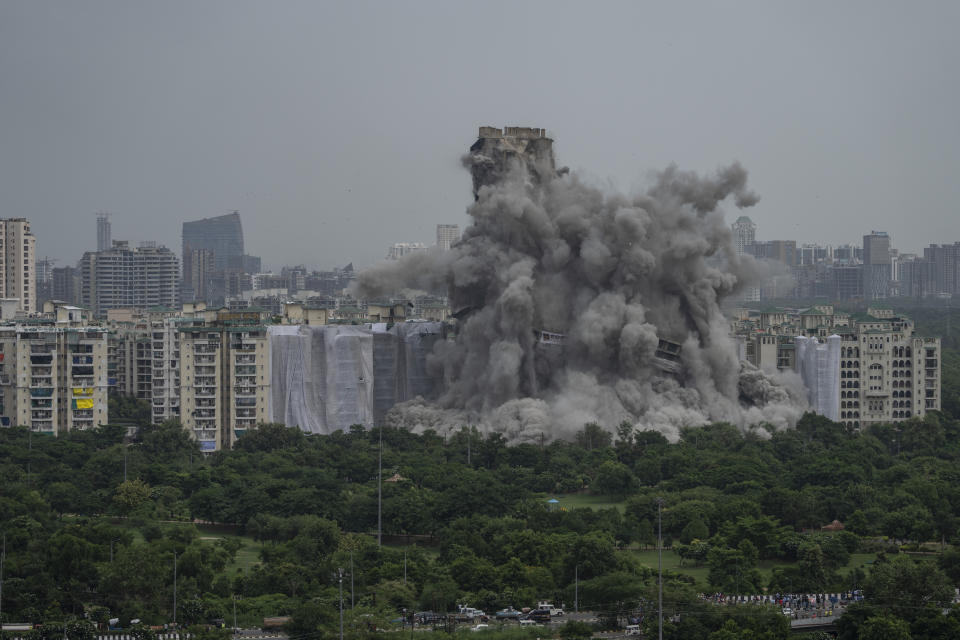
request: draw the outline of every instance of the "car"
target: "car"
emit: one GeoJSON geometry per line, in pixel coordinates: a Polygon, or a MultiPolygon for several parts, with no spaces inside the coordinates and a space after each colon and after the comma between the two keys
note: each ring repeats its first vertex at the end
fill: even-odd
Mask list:
{"type": "Polygon", "coordinates": [[[497,611],[495,615],[496,619],[519,619],[521,613],[512,607],[507,607],[507,608],[497,611]]]}
{"type": "Polygon", "coordinates": [[[782,614],[786,616],[792,616],[793,614],[793,610],[789,607],[784,607],[782,610],[782,614]]]}
{"type": "Polygon", "coordinates": [[[489,629],[489,625],[488,624],[480,623],[471,628],[470,630],[475,632],[484,630],[489,629]]]}
{"type": "Polygon", "coordinates": [[[625,635],[629,636],[632,635],[640,635],[641,633],[640,627],[637,623],[632,625],[627,625],[625,628],[625,635]]]}

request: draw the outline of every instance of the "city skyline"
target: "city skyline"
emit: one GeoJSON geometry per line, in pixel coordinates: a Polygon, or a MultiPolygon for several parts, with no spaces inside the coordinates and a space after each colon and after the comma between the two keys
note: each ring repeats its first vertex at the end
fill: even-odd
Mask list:
{"type": "Polygon", "coordinates": [[[815,6],[740,4],[738,10],[698,3],[686,7],[614,4],[597,7],[536,4],[475,7],[425,3],[403,8],[365,3],[331,5],[224,2],[133,5],[116,2],[4,4],[0,76],[5,88],[0,181],[5,216],[34,220],[39,253],[70,263],[95,246],[90,223],[92,212],[110,211],[116,239],[151,240],[176,249],[182,222],[240,210],[248,230],[250,253],[263,256],[264,264],[371,265],[395,242],[430,242],[436,223],[465,224],[471,183],[458,161],[477,126],[539,123],[558,139],[558,161],[591,182],[629,193],[651,182],[648,175],[672,164],[705,174],[734,159],[742,162],[761,201],[751,213],[764,238],[824,243],[828,236],[854,243],[871,228],[884,228],[900,250],[918,254],[931,238],[960,239],[953,209],[960,191],[949,170],[960,161],[960,133],[952,113],[957,91],[947,62],[960,54],[949,27],[960,17],[956,5],[933,2],[922,12],[890,3],[849,3],[831,9],[829,22],[815,6]],[[502,38],[516,47],[463,47],[463,38],[483,41],[494,14],[512,16],[498,23],[502,38]]]}

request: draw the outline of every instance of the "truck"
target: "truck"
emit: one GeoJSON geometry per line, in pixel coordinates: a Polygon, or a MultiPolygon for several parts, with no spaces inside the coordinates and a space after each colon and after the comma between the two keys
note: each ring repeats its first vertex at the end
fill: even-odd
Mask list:
{"type": "Polygon", "coordinates": [[[545,609],[549,611],[551,617],[559,616],[563,616],[564,614],[562,607],[556,607],[551,602],[542,601],[537,604],[537,609],[545,609]]]}

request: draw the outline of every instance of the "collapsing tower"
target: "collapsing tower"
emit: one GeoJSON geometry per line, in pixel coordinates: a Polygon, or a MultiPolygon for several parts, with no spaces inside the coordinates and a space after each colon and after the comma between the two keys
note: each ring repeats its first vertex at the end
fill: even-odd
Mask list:
{"type": "Polygon", "coordinates": [[[481,187],[496,184],[502,181],[516,163],[523,163],[529,175],[538,182],[542,182],[545,177],[553,177],[557,173],[553,151],[553,140],[546,136],[546,130],[541,128],[517,127],[506,127],[502,130],[496,127],[482,126],[479,130],[478,140],[470,147],[470,153],[463,158],[463,164],[470,170],[473,182],[473,192],[476,199],[481,187]]]}

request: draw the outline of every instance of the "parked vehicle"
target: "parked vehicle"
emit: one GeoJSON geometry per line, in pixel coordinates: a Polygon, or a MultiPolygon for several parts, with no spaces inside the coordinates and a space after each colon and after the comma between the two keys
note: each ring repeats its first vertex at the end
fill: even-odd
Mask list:
{"type": "Polygon", "coordinates": [[[625,635],[629,636],[632,635],[640,635],[641,633],[640,627],[637,623],[632,625],[627,625],[625,628],[625,635]]]}
{"type": "Polygon", "coordinates": [[[560,607],[555,607],[551,602],[542,601],[538,603],[537,609],[545,609],[549,611],[552,616],[563,616],[565,611],[560,607]]]}
{"type": "Polygon", "coordinates": [[[782,614],[786,616],[792,616],[793,612],[792,608],[788,607],[784,607],[782,610],[782,614]]]}
{"type": "Polygon", "coordinates": [[[480,631],[484,630],[489,629],[489,625],[487,624],[480,623],[471,628],[471,631],[480,631]]]}
{"type": "Polygon", "coordinates": [[[519,625],[522,626],[534,626],[538,623],[534,620],[529,618],[522,618],[524,619],[519,620],[519,625]]]}
{"type": "Polygon", "coordinates": [[[549,609],[539,608],[532,611],[528,614],[528,619],[532,620],[536,622],[550,622],[551,616],[549,609]]]}
{"type": "Polygon", "coordinates": [[[497,611],[495,615],[496,619],[519,619],[521,613],[512,607],[507,607],[507,608],[497,611]]]}

